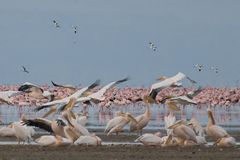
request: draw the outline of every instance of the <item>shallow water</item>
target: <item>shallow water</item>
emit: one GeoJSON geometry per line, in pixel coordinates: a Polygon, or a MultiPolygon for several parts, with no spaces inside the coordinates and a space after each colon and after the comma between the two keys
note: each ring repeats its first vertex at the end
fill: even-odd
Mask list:
{"type": "MultiPolygon", "coordinates": [[[[74,108],[74,112],[86,111],[89,113],[89,117],[87,127],[90,128],[104,128],[107,122],[112,118],[113,118],[116,111],[130,112],[135,116],[144,113],[146,107],[138,105],[131,105],[129,106],[112,106],[109,108],[102,109],[102,108],[95,106],[84,108],[82,106],[74,108]]],[[[216,122],[220,125],[224,126],[228,130],[236,130],[240,129],[240,106],[222,107],[218,107],[212,108],[216,122]]],[[[0,121],[4,124],[9,124],[10,122],[17,121],[23,114],[30,118],[41,117],[47,110],[45,110],[38,112],[33,111],[34,107],[28,107],[6,106],[0,106],[0,121]]],[[[198,107],[194,106],[188,106],[186,107],[182,107],[180,112],[174,112],[178,120],[179,119],[184,118],[189,119],[193,117],[198,119],[202,125],[206,125],[207,121],[207,107],[205,106],[198,107]]],[[[164,127],[164,116],[168,114],[169,112],[168,108],[164,106],[151,105],[152,117],[146,129],[156,129],[164,127]]],[[[55,118],[59,116],[59,114],[57,114],[48,118],[55,118]]]]}

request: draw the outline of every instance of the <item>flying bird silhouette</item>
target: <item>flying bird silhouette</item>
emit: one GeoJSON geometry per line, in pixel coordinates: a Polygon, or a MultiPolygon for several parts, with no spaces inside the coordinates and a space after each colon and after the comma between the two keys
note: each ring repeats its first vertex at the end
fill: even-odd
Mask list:
{"type": "Polygon", "coordinates": [[[25,68],[27,67],[22,66],[23,70],[23,72],[28,73],[30,72],[25,68]]]}
{"type": "Polygon", "coordinates": [[[53,24],[54,23],[56,28],[60,28],[60,26],[56,20],[53,20],[53,24]]]}
{"type": "Polygon", "coordinates": [[[77,26],[73,26],[74,32],[76,35],[77,33],[78,27],[77,26]]]}

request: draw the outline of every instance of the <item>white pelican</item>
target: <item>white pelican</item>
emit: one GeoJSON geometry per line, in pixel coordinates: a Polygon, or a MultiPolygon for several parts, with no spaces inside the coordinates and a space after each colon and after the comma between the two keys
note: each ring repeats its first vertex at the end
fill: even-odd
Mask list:
{"type": "Polygon", "coordinates": [[[231,147],[236,145],[236,141],[235,138],[231,137],[223,137],[225,138],[221,138],[216,144],[217,146],[222,147],[231,147]]]}
{"type": "Polygon", "coordinates": [[[61,119],[57,119],[53,121],[52,121],[45,119],[41,118],[37,118],[35,119],[31,119],[33,120],[28,119],[24,119],[22,124],[25,124],[29,126],[34,126],[42,129],[48,132],[52,133],[56,136],[61,136],[59,137],[67,138],[73,142],[74,141],[80,136],[73,127],[68,125],[61,119]]]}
{"type": "Polygon", "coordinates": [[[11,137],[15,136],[15,131],[10,124],[9,126],[5,126],[0,129],[0,136],[3,137],[11,137]]]}
{"type": "Polygon", "coordinates": [[[56,144],[56,137],[51,135],[45,135],[40,137],[36,139],[35,138],[35,142],[42,146],[55,146],[56,144]]]}
{"type": "Polygon", "coordinates": [[[35,142],[42,146],[57,146],[68,145],[72,144],[72,141],[66,138],[65,138],[59,136],[45,135],[40,137],[36,139],[35,138],[35,142]]]}
{"type": "Polygon", "coordinates": [[[209,136],[218,143],[218,141],[219,141],[223,138],[230,137],[228,133],[227,134],[226,130],[221,127],[217,125],[216,126],[215,120],[213,116],[212,112],[209,108],[208,111],[208,122],[206,128],[206,132],[208,136],[209,136]]]}
{"type": "Polygon", "coordinates": [[[190,104],[197,105],[197,102],[192,99],[199,94],[202,90],[202,89],[200,86],[199,88],[193,91],[187,93],[186,95],[174,97],[169,99],[169,101],[171,101],[181,105],[188,105],[190,104]]]}
{"type": "Polygon", "coordinates": [[[22,142],[23,140],[23,143],[27,141],[29,144],[32,139],[32,137],[35,133],[35,132],[32,127],[23,126],[21,123],[22,122],[14,122],[9,126],[13,128],[14,132],[18,142],[19,145],[21,140],[22,142]]]}
{"type": "Polygon", "coordinates": [[[204,130],[199,122],[196,118],[192,117],[189,122],[188,125],[192,126],[193,129],[197,136],[198,135],[204,137],[205,135],[204,130]]]}
{"type": "Polygon", "coordinates": [[[193,117],[193,119],[192,117],[188,124],[189,127],[193,129],[196,135],[197,143],[199,145],[201,145],[208,146],[207,142],[205,138],[205,135],[204,130],[197,119],[193,117]]]}
{"type": "Polygon", "coordinates": [[[176,117],[170,112],[171,113],[167,115],[169,116],[164,116],[165,128],[167,132],[167,135],[162,137],[162,146],[166,147],[167,146],[173,146],[177,145],[177,143],[176,138],[172,136],[173,132],[173,129],[169,129],[169,127],[173,125],[173,123],[174,125],[176,121],[176,117]]]}
{"type": "Polygon", "coordinates": [[[51,81],[53,85],[53,86],[63,88],[65,88],[70,95],[74,93],[78,90],[75,86],[71,85],[63,85],[57,84],[52,81],[51,81]]]}
{"type": "Polygon", "coordinates": [[[197,141],[195,132],[189,127],[184,124],[183,120],[178,120],[180,121],[175,122],[175,124],[172,124],[174,125],[168,127],[168,129],[173,129],[173,137],[176,137],[179,141],[179,145],[184,145],[188,144],[189,141],[191,141],[196,144],[197,144],[197,141]]]}
{"type": "Polygon", "coordinates": [[[22,93],[21,91],[0,91],[0,102],[7,103],[7,104],[11,104],[12,106],[13,103],[11,97],[16,96],[22,93]]]}
{"type": "Polygon", "coordinates": [[[126,78],[116,81],[111,82],[103,87],[98,91],[87,96],[87,98],[90,98],[88,99],[95,103],[98,103],[105,100],[106,97],[104,95],[108,89],[109,89],[115,85],[119,84],[120,83],[124,82],[128,80],[128,78],[126,78]]]}
{"type": "Polygon", "coordinates": [[[29,94],[29,96],[39,99],[43,99],[45,98],[50,100],[48,101],[52,101],[54,99],[54,95],[48,91],[45,91],[40,87],[34,84],[27,82],[25,82],[25,83],[21,85],[18,89],[18,91],[21,91],[29,94]]]}
{"type": "Polygon", "coordinates": [[[75,115],[71,110],[70,108],[66,110],[62,113],[62,115],[68,122],[70,126],[72,126],[75,131],[76,132],[77,132],[79,136],[82,135],[90,135],[89,131],[83,126],[79,123],[78,124],[78,120],[77,120],[75,115]]]}
{"type": "Polygon", "coordinates": [[[94,135],[89,135],[85,136],[81,136],[73,143],[76,145],[88,145],[86,146],[90,145],[95,146],[101,145],[102,141],[98,136],[94,135]]]}
{"type": "Polygon", "coordinates": [[[144,113],[136,117],[135,116],[135,121],[136,119],[137,123],[134,121],[133,120],[130,124],[130,132],[137,131],[141,134],[142,134],[142,131],[144,127],[146,127],[151,118],[151,114],[150,107],[147,103],[146,108],[146,109],[144,113]]]}
{"type": "Polygon", "coordinates": [[[145,145],[149,145],[153,146],[157,145],[161,145],[163,141],[162,142],[161,134],[162,133],[158,132],[154,134],[148,133],[144,134],[135,140],[135,142],[140,142],[144,144],[145,145]]]}
{"type": "Polygon", "coordinates": [[[82,112],[84,113],[80,113],[76,115],[77,123],[81,124],[82,126],[86,126],[86,124],[88,120],[88,113],[86,112],[82,112]]]}
{"type": "Polygon", "coordinates": [[[57,100],[53,101],[43,104],[42,105],[37,107],[37,108],[34,109],[37,111],[38,111],[42,109],[47,108],[54,105],[60,104],[65,105],[69,102],[71,98],[73,98],[77,99],[78,98],[87,91],[99,85],[100,81],[101,80],[98,80],[94,82],[94,83],[87,87],[81,88],[83,89],[78,90],[73,94],[60,100],[57,100]]]}
{"type": "Polygon", "coordinates": [[[120,132],[122,131],[124,126],[130,122],[138,123],[137,122],[132,116],[130,113],[120,113],[122,117],[115,118],[113,122],[112,120],[110,124],[109,122],[106,127],[105,132],[109,132],[106,134],[109,135],[112,133],[116,132],[117,136],[119,131],[120,132]]]}
{"type": "Polygon", "coordinates": [[[111,129],[122,121],[122,120],[125,118],[121,115],[125,113],[122,112],[116,112],[116,116],[110,120],[108,122],[105,128],[105,131],[104,132],[106,133],[110,131],[110,129],[111,129]]]}
{"type": "Polygon", "coordinates": [[[178,74],[174,76],[161,81],[153,84],[152,85],[150,89],[150,91],[148,95],[149,96],[144,96],[144,100],[149,103],[155,103],[155,100],[158,93],[159,92],[163,89],[167,87],[174,86],[172,87],[179,86],[178,80],[179,81],[185,78],[186,77],[183,73],[179,72],[178,74]]]}

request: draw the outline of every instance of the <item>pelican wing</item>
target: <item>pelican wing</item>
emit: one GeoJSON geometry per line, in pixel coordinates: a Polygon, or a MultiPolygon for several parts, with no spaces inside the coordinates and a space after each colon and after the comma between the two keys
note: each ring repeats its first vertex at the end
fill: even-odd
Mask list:
{"type": "Polygon", "coordinates": [[[192,99],[196,96],[203,90],[201,86],[199,86],[198,89],[197,89],[193,91],[188,93],[187,96],[188,98],[192,99]]]}
{"type": "Polygon", "coordinates": [[[36,85],[28,82],[26,82],[18,88],[18,91],[29,92],[33,92],[31,91],[43,93],[44,92],[43,89],[36,85]]]}
{"type": "Polygon", "coordinates": [[[94,83],[87,87],[85,87],[77,91],[73,94],[60,100],[57,100],[45,103],[46,104],[43,104],[40,106],[36,108],[35,107],[35,111],[40,111],[42,109],[47,108],[53,105],[62,104],[63,104],[63,105],[68,103],[69,102],[71,98],[76,98],[76,99],[80,97],[83,93],[99,85],[100,81],[101,80],[98,80],[94,82],[94,83]]]}
{"type": "Polygon", "coordinates": [[[129,79],[127,78],[126,78],[116,81],[110,83],[101,88],[100,90],[88,96],[91,98],[96,99],[102,100],[106,99],[103,97],[105,93],[109,88],[113,87],[113,86],[126,81],[129,79]]]}
{"type": "Polygon", "coordinates": [[[40,128],[49,132],[53,133],[53,131],[51,127],[51,124],[52,122],[46,119],[42,118],[38,118],[36,119],[25,119],[21,121],[23,121],[22,124],[25,125],[30,126],[34,126],[40,128]]]}
{"type": "Polygon", "coordinates": [[[192,84],[196,84],[197,82],[190,78],[191,77],[186,76],[186,77],[192,84]]]}
{"type": "Polygon", "coordinates": [[[61,104],[66,104],[68,101],[68,97],[65,98],[60,100],[57,100],[45,103],[40,106],[39,106],[34,109],[34,111],[39,111],[45,108],[52,107],[50,106],[61,104]]]}
{"type": "Polygon", "coordinates": [[[183,73],[179,72],[178,74],[172,77],[166,79],[162,81],[155,83],[151,86],[150,93],[151,96],[152,92],[157,92],[157,93],[164,88],[168,87],[172,85],[185,78],[186,77],[183,73]]]}
{"type": "Polygon", "coordinates": [[[18,91],[0,91],[0,97],[6,97],[10,98],[11,97],[16,96],[23,93],[24,92],[18,91]]]}
{"type": "Polygon", "coordinates": [[[196,105],[197,103],[197,102],[191,99],[186,96],[178,96],[180,97],[176,97],[169,99],[177,103],[184,105],[192,104],[196,105]]]}
{"type": "Polygon", "coordinates": [[[145,144],[154,145],[161,144],[162,140],[161,138],[153,134],[147,133],[143,135],[136,139],[135,142],[141,142],[145,144]]]}
{"type": "Polygon", "coordinates": [[[62,85],[55,83],[52,81],[50,82],[54,85],[53,86],[57,87],[68,88],[74,90],[77,88],[71,85],[62,85]]]}
{"type": "Polygon", "coordinates": [[[209,128],[211,133],[211,135],[213,135],[215,137],[221,138],[229,136],[229,135],[226,131],[226,130],[219,126],[215,125],[214,125],[209,128]]]}
{"type": "Polygon", "coordinates": [[[122,116],[119,116],[115,117],[113,119],[109,120],[107,124],[104,132],[106,133],[107,132],[114,127],[123,121],[124,118],[122,116]]]}

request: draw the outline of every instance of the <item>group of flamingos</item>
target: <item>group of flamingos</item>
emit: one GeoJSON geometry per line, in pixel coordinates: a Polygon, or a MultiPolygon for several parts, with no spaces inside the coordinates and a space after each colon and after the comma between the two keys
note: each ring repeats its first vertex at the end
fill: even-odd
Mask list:
{"type": "MultiPolygon", "coordinates": [[[[32,126],[37,127],[51,133],[51,135],[44,135],[34,140],[37,144],[45,146],[76,145],[101,145],[102,141],[99,137],[94,134],[89,132],[85,126],[87,122],[87,115],[83,114],[77,114],[73,112],[73,108],[81,103],[87,105],[92,103],[97,104],[105,100],[105,92],[113,86],[128,80],[128,78],[111,82],[94,93],[92,89],[99,85],[99,80],[88,86],[78,90],[70,86],[66,86],[53,83],[56,87],[63,87],[70,90],[71,92],[70,96],[60,99],[55,99],[50,93],[35,85],[27,82],[19,87],[18,91],[6,91],[6,97],[13,96],[23,92],[31,96],[39,99],[49,97],[50,101],[41,105],[36,107],[35,112],[44,109],[49,109],[41,118],[29,119],[24,116],[21,117],[20,121],[14,122],[7,126],[0,129],[0,136],[16,136],[19,145],[22,142],[29,142],[33,140],[32,137],[35,132],[32,126]],[[50,120],[45,117],[56,113],[61,113],[57,119],[50,120]]],[[[170,112],[169,115],[164,117],[166,133],[166,136],[162,136],[160,132],[154,134],[150,133],[141,134],[145,126],[146,127],[151,118],[151,104],[156,103],[156,95],[163,89],[169,87],[178,87],[183,85],[179,82],[187,77],[184,73],[179,72],[178,74],[169,78],[165,78],[156,83],[152,84],[149,93],[141,99],[145,103],[146,109],[144,113],[138,116],[134,117],[131,113],[117,112],[115,117],[108,121],[104,132],[108,135],[115,133],[118,135],[118,133],[123,131],[124,125],[125,127],[128,123],[130,132],[137,132],[141,136],[134,141],[139,142],[145,145],[173,146],[178,145],[182,146],[197,145],[202,145],[207,146],[208,144],[205,138],[206,135],[212,138],[215,146],[232,146],[236,145],[235,139],[228,134],[226,130],[216,124],[210,107],[206,112],[208,115],[208,122],[206,128],[203,128],[197,120],[198,119],[193,118],[188,122],[184,120],[177,120],[172,111],[180,111],[178,105],[194,105],[198,104],[192,98],[201,92],[201,87],[183,96],[173,97],[175,96],[166,96],[160,103],[166,104],[169,108],[170,112]]]]}

